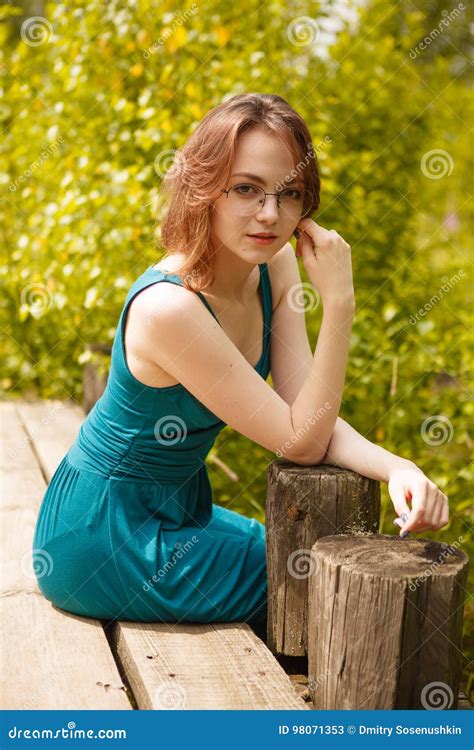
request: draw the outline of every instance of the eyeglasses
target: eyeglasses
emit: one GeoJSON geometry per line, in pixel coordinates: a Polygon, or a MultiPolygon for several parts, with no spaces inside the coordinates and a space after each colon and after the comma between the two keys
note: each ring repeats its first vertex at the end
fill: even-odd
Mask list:
{"type": "Polygon", "coordinates": [[[226,194],[229,204],[229,208],[235,212],[243,216],[251,215],[264,206],[267,195],[273,195],[277,196],[277,206],[282,212],[285,218],[296,220],[303,218],[310,210],[312,206],[312,193],[308,190],[304,188],[287,188],[277,193],[267,193],[260,187],[252,184],[244,183],[240,183],[227,189],[222,189],[221,192],[226,194]]]}

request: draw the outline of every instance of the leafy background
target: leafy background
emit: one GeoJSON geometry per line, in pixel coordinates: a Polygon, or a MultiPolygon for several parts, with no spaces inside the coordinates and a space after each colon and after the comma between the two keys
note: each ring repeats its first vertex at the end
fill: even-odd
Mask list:
{"type": "MultiPolygon", "coordinates": [[[[159,196],[163,174],[201,117],[228,96],[249,91],[280,93],[305,117],[318,150],[322,173],[322,205],[316,219],[326,227],[336,227],[351,245],[357,305],[341,416],[369,439],[415,461],[450,497],[451,520],[443,530],[422,536],[450,543],[462,538],[461,549],[472,554],[472,441],[468,429],[474,406],[469,398],[472,342],[472,282],[469,252],[468,176],[473,170],[468,125],[472,100],[469,96],[467,5],[433,1],[297,2],[286,0],[182,3],[179,11],[168,0],[79,2],[67,5],[36,2],[0,6],[2,42],[8,54],[2,70],[4,96],[0,110],[3,132],[0,170],[4,258],[2,262],[3,362],[2,387],[6,398],[31,396],[82,399],[82,367],[91,357],[88,342],[111,343],[128,288],[143,271],[166,253],[160,242],[159,196]],[[40,17],[40,30],[28,40],[23,23],[31,15],[40,17]],[[426,420],[434,424],[427,438],[422,427],[426,420]],[[442,151],[426,168],[430,151],[442,151]]],[[[265,521],[266,469],[275,456],[227,427],[219,436],[208,460],[215,502],[265,521]]],[[[469,695],[473,684],[474,616],[472,598],[466,595],[462,686],[469,695]]],[[[392,503],[383,484],[382,533],[394,533],[392,503]]],[[[307,314],[308,333],[314,350],[322,314],[320,309],[307,314]]]]}

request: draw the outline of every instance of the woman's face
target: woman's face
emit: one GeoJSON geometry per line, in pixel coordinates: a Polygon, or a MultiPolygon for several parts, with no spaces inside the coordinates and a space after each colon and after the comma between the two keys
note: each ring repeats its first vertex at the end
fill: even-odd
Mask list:
{"type": "MultiPolygon", "coordinates": [[[[276,195],[267,196],[262,207],[258,202],[253,213],[249,213],[249,209],[243,198],[239,198],[236,193],[221,193],[214,203],[211,219],[211,231],[213,243],[216,247],[222,246],[248,262],[256,264],[268,261],[290,238],[299,221],[299,217],[278,208],[276,195]],[[260,244],[248,236],[256,233],[272,233],[276,237],[268,244],[260,244]]],[[[254,185],[262,188],[267,192],[274,193],[281,189],[286,178],[286,186],[303,186],[302,175],[296,173],[293,155],[284,142],[276,136],[261,128],[255,127],[242,135],[239,139],[229,182],[221,187],[226,189],[239,184],[254,185]],[[261,177],[261,182],[254,177],[248,177],[245,173],[261,177]],[[295,176],[294,184],[288,181],[295,176]]]]}

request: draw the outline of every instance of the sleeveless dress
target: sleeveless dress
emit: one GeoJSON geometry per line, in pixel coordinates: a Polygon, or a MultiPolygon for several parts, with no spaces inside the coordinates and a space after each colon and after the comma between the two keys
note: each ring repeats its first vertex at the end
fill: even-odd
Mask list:
{"type": "MultiPolygon", "coordinates": [[[[265,624],[267,596],[265,525],[214,503],[205,459],[224,424],[180,383],[163,387],[146,386],[133,376],[126,361],[123,341],[127,310],[134,297],[145,288],[163,281],[182,285],[181,277],[149,267],[130,287],[120,317],[112,348],[111,363],[106,389],[82,423],[76,439],[56,469],[42,499],[33,539],[33,565],[38,585],[44,596],[59,608],[83,616],[114,620],[181,622],[245,621],[258,627],[265,624]]],[[[270,370],[270,332],[272,309],[272,295],[267,263],[259,264],[260,276],[259,292],[263,310],[263,351],[255,370],[266,380],[270,370]]],[[[212,315],[217,318],[203,294],[196,292],[212,315]]]]}

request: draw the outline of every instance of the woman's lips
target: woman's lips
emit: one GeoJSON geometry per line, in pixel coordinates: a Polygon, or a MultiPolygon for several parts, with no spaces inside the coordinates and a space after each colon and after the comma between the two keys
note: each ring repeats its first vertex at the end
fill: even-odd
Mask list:
{"type": "Polygon", "coordinates": [[[261,237],[254,235],[248,235],[256,244],[265,245],[269,245],[273,243],[277,238],[276,236],[266,237],[261,237]]]}

